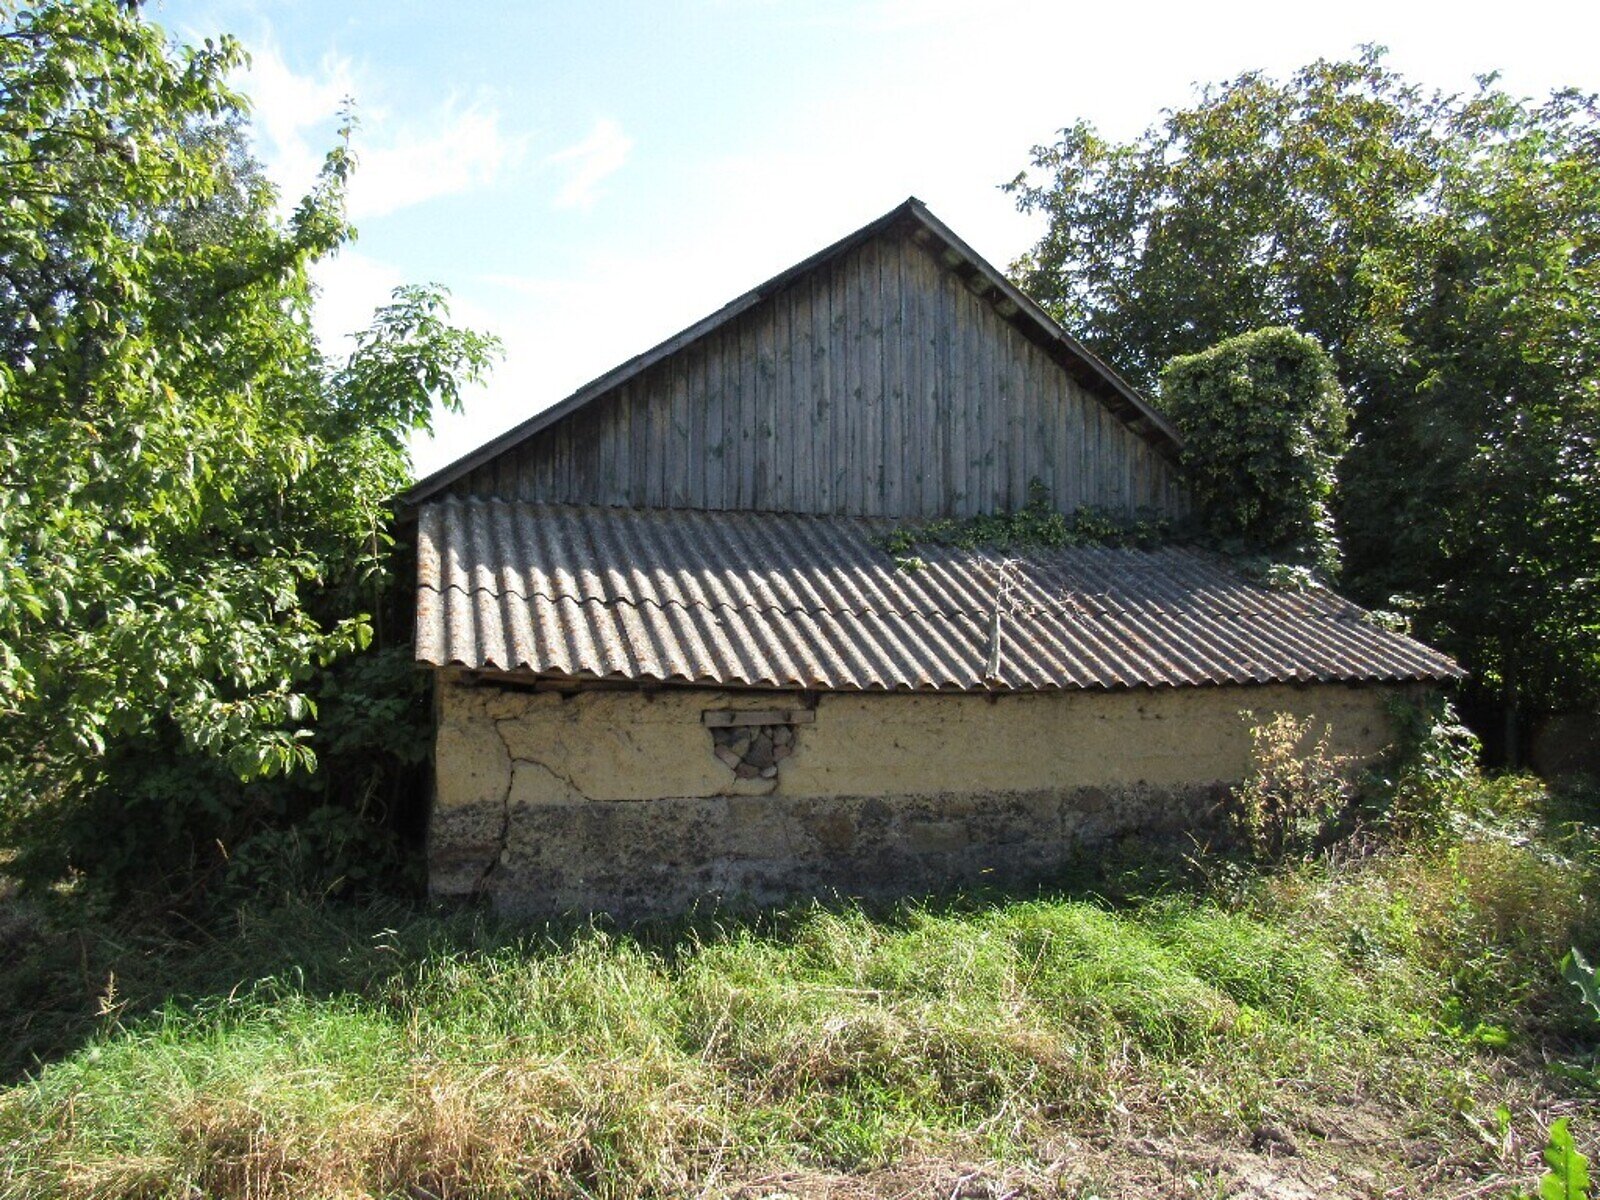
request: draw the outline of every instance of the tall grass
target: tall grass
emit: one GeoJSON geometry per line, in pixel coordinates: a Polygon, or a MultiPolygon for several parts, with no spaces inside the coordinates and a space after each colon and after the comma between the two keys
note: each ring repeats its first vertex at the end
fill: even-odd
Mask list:
{"type": "Polygon", "coordinates": [[[54,1038],[79,1043],[0,1093],[0,1196],[639,1196],[713,1189],[777,1169],[865,1170],[940,1145],[1003,1159],[1029,1156],[1052,1128],[1105,1129],[1117,1124],[1242,1136],[1263,1119],[1290,1122],[1365,1094],[1404,1113],[1408,1131],[1459,1135],[1461,1111],[1496,1103],[1505,1063],[1528,1051],[1568,1053],[1588,1025],[1553,964],[1569,943],[1596,944],[1587,868],[1534,847],[1491,838],[1302,868],[1269,877],[1232,900],[1179,891],[1120,906],[1082,897],[904,907],[880,913],[816,907],[754,920],[690,922],[623,933],[592,927],[509,928],[479,916],[293,904],[239,916],[229,938],[188,945],[35,945],[7,987],[41,989],[81,975],[80,993],[100,993],[92,1022],[61,1009],[43,1025],[10,1018],[36,1051],[54,1038]]]}

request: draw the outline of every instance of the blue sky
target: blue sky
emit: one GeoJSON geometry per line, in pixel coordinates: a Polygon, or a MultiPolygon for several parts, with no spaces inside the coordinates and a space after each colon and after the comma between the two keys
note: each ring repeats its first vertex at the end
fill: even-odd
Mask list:
{"type": "Polygon", "coordinates": [[[416,3],[400,0],[152,0],[145,13],[184,41],[230,31],[252,52],[252,66],[237,82],[254,100],[258,151],[288,197],[304,192],[332,139],[341,98],[355,98],[361,166],[350,197],[361,238],[320,272],[319,326],[333,349],[400,282],[439,281],[453,290],[457,318],[501,335],[509,353],[492,382],[412,450],[420,474],[441,465],[915,193],[978,250],[1002,267],[1039,234],[996,186],[1026,166],[1029,148],[1079,117],[1129,137],[1204,84],[1258,68],[1282,74],[1318,56],[1343,56],[1364,41],[1390,46],[1392,65],[1428,87],[1467,88],[1476,73],[1498,68],[1511,89],[1534,96],[1566,84],[1600,91],[1600,4],[1529,1],[1507,9],[1366,0],[1340,4],[955,2],[941,0],[595,0],[584,3],[416,3]]]}

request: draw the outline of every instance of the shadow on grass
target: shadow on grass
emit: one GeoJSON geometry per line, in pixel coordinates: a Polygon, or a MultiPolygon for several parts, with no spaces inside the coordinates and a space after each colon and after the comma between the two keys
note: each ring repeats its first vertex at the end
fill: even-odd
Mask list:
{"type": "Polygon", "coordinates": [[[469,959],[504,953],[559,956],[587,939],[623,937],[670,965],[712,944],[743,938],[783,943],[820,911],[862,911],[890,931],[927,916],[973,915],[1021,901],[1075,899],[1113,907],[1162,894],[1195,893],[1206,888],[1198,860],[1175,851],[1153,856],[1148,843],[1131,843],[1122,851],[1083,859],[1042,880],[1024,886],[969,888],[938,895],[866,900],[837,895],[775,908],[712,902],[678,918],[622,924],[603,915],[520,922],[498,918],[481,906],[434,904],[382,897],[356,903],[297,898],[243,905],[198,922],[170,917],[143,921],[87,918],[67,903],[40,904],[0,898],[0,1085],[12,1085],[104,1034],[155,1019],[170,1009],[191,1010],[230,996],[296,994],[312,998],[356,996],[379,1002],[430,959],[469,959]]]}

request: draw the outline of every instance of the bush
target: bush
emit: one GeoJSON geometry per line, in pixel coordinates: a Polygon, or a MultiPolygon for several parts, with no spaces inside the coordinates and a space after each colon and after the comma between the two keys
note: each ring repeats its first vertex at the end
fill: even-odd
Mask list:
{"type": "MultiPolygon", "coordinates": [[[[1433,834],[1443,830],[1452,814],[1463,813],[1486,800],[1485,789],[1496,790],[1479,775],[1479,740],[1460,720],[1449,701],[1435,694],[1418,703],[1395,696],[1387,706],[1397,734],[1394,748],[1367,783],[1366,802],[1369,816],[1386,831],[1404,837],[1433,834]]],[[[1501,794],[1490,806],[1503,812],[1511,796],[1501,794]]]]}
{"type": "Polygon", "coordinates": [[[1224,544],[1332,573],[1339,560],[1329,507],[1337,467],[1346,447],[1347,407],[1330,358],[1315,339],[1282,327],[1256,330],[1222,342],[1201,353],[1172,359],[1161,374],[1161,398],[1185,439],[1184,463],[1204,530],[1224,544]]]}
{"type": "Polygon", "coordinates": [[[1278,713],[1259,725],[1251,711],[1242,714],[1251,724],[1251,770],[1244,782],[1235,790],[1235,824],[1242,841],[1257,860],[1274,863],[1305,856],[1328,842],[1348,807],[1354,791],[1348,777],[1350,760],[1331,753],[1331,725],[1313,738],[1312,720],[1298,721],[1292,714],[1278,713]]]}

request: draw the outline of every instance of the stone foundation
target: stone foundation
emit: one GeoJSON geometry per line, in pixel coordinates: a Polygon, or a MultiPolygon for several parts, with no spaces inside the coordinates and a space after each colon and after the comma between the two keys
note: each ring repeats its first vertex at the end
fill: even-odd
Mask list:
{"type": "Polygon", "coordinates": [[[1338,686],[1168,689],[1157,691],[983,695],[837,694],[772,696],[687,688],[559,693],[487,686],[442,673],[438,688],[437,789],[429,836],[430,885],[442,897],[485,893],[506,913],[606,911],[628,916],[677,912],[703,899],[764,904],[805,895],[887,896],[925,893],[959,885],[1020,883],[1047,876],[1083,851],[1127,832],[1168,837],[1206,826],[1248,763],[1248,708],[1259,718],[1283,710],[1333,726],[1335,753],[1365,761],[1389,742],[1384,688],[1338,686]]]}

